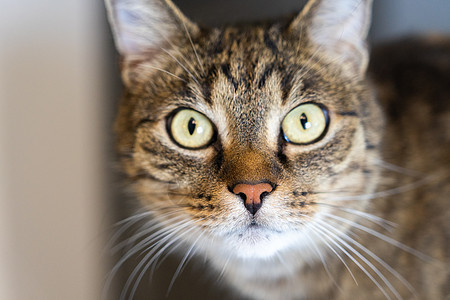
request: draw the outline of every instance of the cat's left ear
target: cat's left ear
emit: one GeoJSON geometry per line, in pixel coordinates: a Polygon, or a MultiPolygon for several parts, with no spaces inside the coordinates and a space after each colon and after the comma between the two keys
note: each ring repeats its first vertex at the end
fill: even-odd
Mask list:
{"type": "Polygon", "coordinates": [[[105,4],[108,12],[108,16],[112,29],[116,46],[120,54],[126,59],[133,59],[138,60],[143,57],[146,59],[151,59],[157,56],[161,52],[161,48],[170,44],[176,44],[177,40],[189,34],[197,31],[198,27],[182,14],[180,10],[173,4],[171,0],[105,0],[105,4]]]}
{"type": "Polygon", "coordinates": [[[368,63],[368,52],[366,44],[366,39],[370,25],[372,0],[310,0],[299,15],[294,19],[289,28],[290,32],[297,34],[306,35],[309,42],[318,47],[334,59],[338,61],[342,61],[345,67],[349,67],[363,77],[368,63]]]}

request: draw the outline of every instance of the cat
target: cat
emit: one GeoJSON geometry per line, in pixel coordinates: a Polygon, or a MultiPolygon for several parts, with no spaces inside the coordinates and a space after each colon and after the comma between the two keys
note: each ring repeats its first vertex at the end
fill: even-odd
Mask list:
{"type": "MultiPolygon", "coordinates": [[[[111,273],[110,280],[127,261],[138,254],[138,263],[129,273],[121,290],[121,299],[137,299],[136,292],[166,253],[178,252],[181,258],[170,286],[189,260],[206,261],[210,277],[220,279],[232,297],[238,299],[442,299],[450,294],[448,259],[449,221],[450,112],[449,108],[450,44],[446,38],[415,40],[373,51],[370,65],[366,38],[370,22],[371,0],[310,0],[299,14],[288,22],[209,28],[192,23],[170,0],[105,0],[121,63],[121,72],[125,89],[116,120],[117,147],[123,170],[141,207],[140,212],[124,221],[115,239],[137,222],[144,223],[135,234],[119,244],[125,251],[111,273]]],[[[156,296],[144,293],[143,300],[156,296]]]]}

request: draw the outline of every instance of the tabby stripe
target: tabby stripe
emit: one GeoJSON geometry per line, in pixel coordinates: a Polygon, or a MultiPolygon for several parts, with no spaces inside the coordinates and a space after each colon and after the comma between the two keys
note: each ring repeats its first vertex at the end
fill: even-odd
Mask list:
{"type": "Polygon", "coordinates": [[[217,39],[215,44],[212,47],[211,55],[215,55],[220,53],[224,51],[223,45],[224,33],[225,32],[221,31],[217,39]]]}
{"type": "Polygon", "coordinates": [[[152,180],[158,182],[166,183],[170,184],[174,184],[175,182],[169,180],[165,180],[157,178],[150,174],[146,173],[140,173],[142,174],[135,175],[130,178],[134,181],[145,180],[152,180]]]}
{"type": "Polygon", "coordinates": [[[155,119],[150,119],[146,118],[141,120],[136,124],[135,128],[136,130],[142,126],[146,124],[152,124],[158,121],[155,119]]]}
{"type": "Polygon", "coordinates": [[[354,117],[358,116],[358,115],[356,111],[347,111],[345,112],[337,112],[337,115],[344,116],[350,116],[354,117]]]}
{"type": "Polygon", "coordinates": [[[288,95],[292,87],[292,80],[293,76],[291,72],[288,70],[287,69],[284,75],[285,75],[282,79],[281,83],[282,97],[282,104],[285,105],[287,101],[288,95]]]}
{"type": "Polygon", "coordinates": [[[266,82],[266,80],[273,72],[274,68],[274,64],[273,63],[267,66],[262,74],[260,80],[259,78],[258,87],[259,89],[263,88],[266,82]]]}
{"type": "Polygon", "coordinates": [[[273,40],[270,37],[268,32],[266,31],[264,34],[264,42],[268,49],[269,48],[271,50],[274,55],[275,55],[279,52],[277,47],[273,40]]]}
{"type": "Polygon", "coordinates": [[[282,135],[279,136],[278,147],[276,155],[280,163],[286,167],[287,163],[287,157],[284,153],[284,149],[286,145],[286,142],[282,136],[282,135]]]}
{"type": "Polygon", "coordinates": [[[133,154],[131,153],[119,153],[119,155],[118,153],[119,157],[126,159],[131,159],[133,158],[133,154]]]}
{"type": "Polygon", "coordinates": [[[165,170],[172,166],[174,166],[174,164],[161,164],[154,166],[154,167],[161,170],[165,170]]]}
{"type": "Polygon", "coordinates": [[[222,64],[220,67],[222,72],[230,82],[231,83],[232,83],[236,91],[238,89],[238,85],[239,85],[237,81],[232,77],[230,69],[230,65],[228,64],[222,64]]]}
{"type": "Polygon", "coordinates": [[[159,152],[154,149],[152,149],[145,145],[146,144],[141,144],[140,146],[144,151],[148,153],[156,156],[160,155],[160,152],[159,152]]]}
{"type": "Polygon", "coordinates": [[[224,157],[222,145],[218,143],[219,144],[215,147],[217,151],[217,153],[215,159],[215,164],[218,171],[220,170],[223,164],[224,157]]]}

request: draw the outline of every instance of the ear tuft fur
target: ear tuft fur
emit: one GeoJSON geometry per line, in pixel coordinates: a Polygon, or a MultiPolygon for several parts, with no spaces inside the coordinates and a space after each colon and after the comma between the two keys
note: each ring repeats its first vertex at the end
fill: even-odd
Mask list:
{"type": "Polygon", "coordinates": [[[346,64],[350,64],[352,68],[362,75],[365,73],[368,61],[368,52],[365,41],[367,36],[370,24],[371,10],[372,0],[310,0],[301,13],[294,20],[291,24],[289,29],[296,34],[305,34],[311,43],[321,48],[334,58],[342,61],[346,64]]]}
{"type": "Polygon", "coordinates": [[[187,19],[170,0],[105,0],[109,19],[114,35],[116,46],[120,54],[125,57],[131,57],[142,56],[155,51],[159,51],[162,45],[173,39],[176,35],[184,34],[186,30],[195,30],[196,26],[187,19]]]}

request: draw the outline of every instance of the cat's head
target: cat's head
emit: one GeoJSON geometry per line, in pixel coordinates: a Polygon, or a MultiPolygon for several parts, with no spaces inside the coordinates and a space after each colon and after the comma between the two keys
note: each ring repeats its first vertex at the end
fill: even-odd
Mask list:
{"type": "MultiPolygon", "coordinates": [[[[310,243],[323,244],[326,227],[323,222],[345,231],[346,223],[332,218],[346,209],[364,209],[366,201],[342,201],[348,196],[372,192],[378,176],[372,162],[377,158],[379,137],[383,122],[376,104],[364,81],[367,58],[365,42],[370,16],[370,1],[342,0],[310,1],[299,15],[289,23],[258,26],[228,27],[217,29],[202,28],[188,20],[169,0],[110,0],[109,5],[110,18],[121,59],[125,93],[120,106],[116,127],[118,146],[124,169],[134,184],[134,188],[142,205],[177,238],[188,243],[195,243],[195,249],[213,257],[244,259],[273,257],[284,251],[311,249],[310,243]]],[[[345,216],[349,222],[358,217],[356,213],[345,216]]]]}

